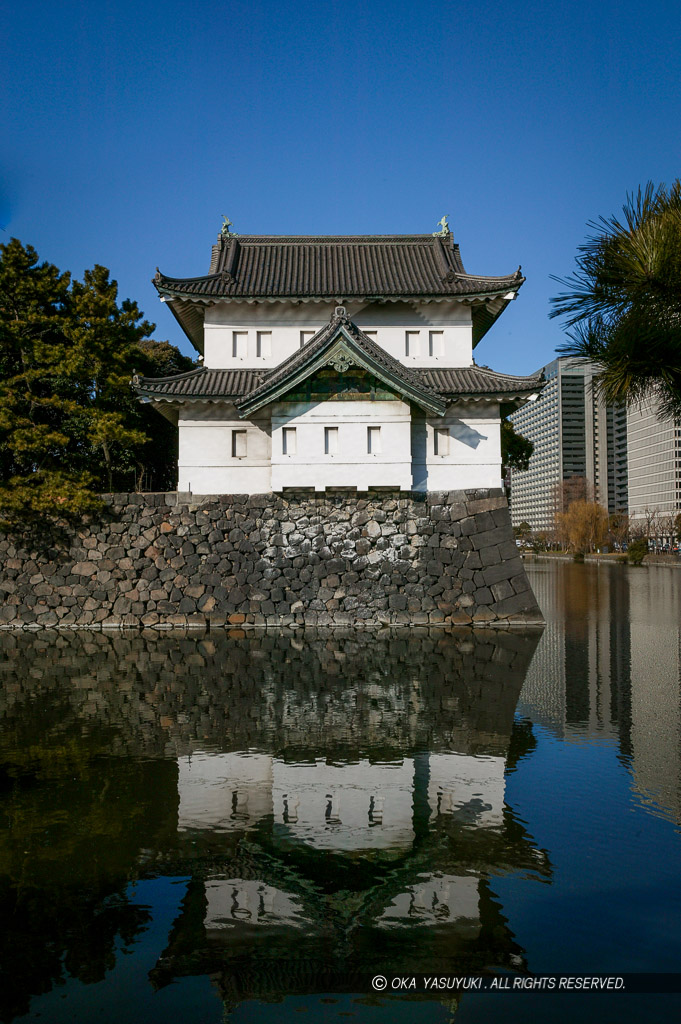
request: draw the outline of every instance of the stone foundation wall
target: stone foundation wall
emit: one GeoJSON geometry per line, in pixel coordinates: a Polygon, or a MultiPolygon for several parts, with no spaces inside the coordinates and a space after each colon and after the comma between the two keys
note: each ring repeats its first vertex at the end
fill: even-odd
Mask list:
{"type": "Polygon", "coordinates": [[[184,500],[181,494],[123,494],[108,496],[105,513],[75,529],[62,528],[42,537],[0,537],[0,625],[11,628],[70,627],[103,628],[197,626],[376,626],[392,624],[538,624],[543,621],[514,541],[507,502],[500,490],[479,490],[417,494],[234,495],[184,500]]]}

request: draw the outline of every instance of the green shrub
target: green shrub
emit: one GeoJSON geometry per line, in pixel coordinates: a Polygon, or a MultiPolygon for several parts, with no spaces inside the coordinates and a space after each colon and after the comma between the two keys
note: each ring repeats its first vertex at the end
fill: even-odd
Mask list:
{"type": "Polygon", "coordinates": [[[628,561],[630,565],[641,565],[648,552],[648,543],[647,538],[640,537],[634,540],[629,544],[627,554],[628,561]]]}

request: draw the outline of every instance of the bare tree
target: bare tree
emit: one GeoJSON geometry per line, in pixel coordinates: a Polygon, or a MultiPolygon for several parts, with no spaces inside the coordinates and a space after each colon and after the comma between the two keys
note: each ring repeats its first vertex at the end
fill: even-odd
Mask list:
{"type": "Polygon", "coordinates": [[[617,512],[610,515],[608,527],[614,545],[621,550],[624,545],[628,540],[630,531],[630,520],[626,513],[617,512]]]}
{"type": "Polygon", "coordinates": [[[673,541],[674,531],[674,516],[671,514],[664,514],[660,513],[657,522],[657,528],[656,539],[662,547],[666,548],[670,546],[673,541]]]}
{"type": "Polygon", "coordinates": [[[660,512],[658,508],[645,506],[632,520],[631,525],[632,533],[636,536],[642,536],[650,540],[655,538],[658,534],[658,523],[660,512]]]}

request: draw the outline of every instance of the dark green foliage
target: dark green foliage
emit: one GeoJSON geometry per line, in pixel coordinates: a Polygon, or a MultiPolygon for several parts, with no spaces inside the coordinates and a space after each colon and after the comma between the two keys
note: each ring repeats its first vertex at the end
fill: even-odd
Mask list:
{"type": "Polygon", "coordinates": [[[155,326],[144,320],[135,302],[118,302],[117,287],[105,267],[97,266],[85,273],[83,282],[71,281],[70,275],[47,263],[39,264],[36,251],[14,239],[0,247],[0,518],[7,523],[25,523],[33,520],[77,518],[101,506],[96,492],[134,489],[145,472],[167,486],[174,464],[174,430],[139,405],[129,383],[135,370],[152,375],[191,368],[193,364],[166,342],[156,343],[148,338],[155,326]]]}
{"type": "Polygon", "coordinates": [[[664,416],[681,416],[681,181],[677,180],[669,189],[649,183],[634,196],[627,196],[622,222],[613,216],[588,225],[596,231],[579,249],[576,274],[560,283],[571,289],[553,299],[552,316],[564,316],[570,341],[558,351],[594,360],[602,367],[595,380],[596,389],[610,403],[655,401],[664,416]]]}
{"type": "MultiPolygon", "coordinates": [[[[128,422],[144,433],[149,441],[136,452],[137,489],[161,491],[174,490],[177,484],[177,452],[178,436],[177,427],[149,405],[140,403],[132,393],[128,392],[129,399],[128,422]]],[[[133,370],[143,376],[154,377],[170,376],[193,369],[197,366],[192,359],[181,354],[177,348],[166,341],[158,342],[144,338],[135,348],[132,358],[135,364],[133,370]]],[[[122,490],[126,489],[124,480],[122,490]]]]}
{"type": "Polygon", "coordinates": [[[627,556],[629,564],[640,566],[648,553],[648,541],[646,537],[639,537],[631,542],[628,547],[627,556]]]}
{"type": "Polygon", "coordinates": [[[502,463],[504,467],[517,471],[524,471],[528,469],[529,461],[534,450],[533,442],[516,432],[512,422],[504,417],[501,422],[501,441],[502,463]]]}

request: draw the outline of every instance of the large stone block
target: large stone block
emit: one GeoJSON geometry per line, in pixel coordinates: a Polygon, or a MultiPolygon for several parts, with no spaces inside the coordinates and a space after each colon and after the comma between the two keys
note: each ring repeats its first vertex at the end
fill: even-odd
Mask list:
{"type": "Polygon", "coordinates": [[[482,548],[503,543],[512,539],[512,533],[510,525],[508,526],[497,527],[473,534],[471,538],[474,548],[478,550],[482,548]]]}
{"type": "Polygon", "coordinates": [[[507,512],[508,506],[506,498],[501,496],[469,500],[468,504],[469,514],[475,514],[481,512],[490,512],[494,510],[501,509],[507,512]]]}
{"type": "Polygon", "coordinates": [[[491,585],[491,589],[495,602],[499,602],[506,598],[511,597],[515,592],[509,580],[503,580],[497,583],[491,585]]]}
{"type": "Polygon", "coordinates": [[[537,618],[541,615],[531,590],[515,594],[495,603],[492,607],[496,614],[500,617],[508,617],[521,612],[530,613],[536,613],[537,618]]]}
{"type": "Polygon", "coordinates": [[[483,570],[483,580],[485,585],[490,586],[495,583],[510,579],[515,576],[523,573],[522,562],[517,555],[516,558],[488,567],[483,570]]]}
{"type": "Polygon", "coordinates": [[[494,545],[480,549],[479,553],[480,557],[481,565],[485,567],[501,563],[502,559],[498,546],[494,545]]]}

